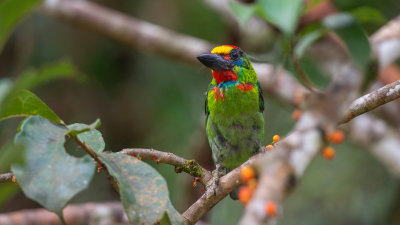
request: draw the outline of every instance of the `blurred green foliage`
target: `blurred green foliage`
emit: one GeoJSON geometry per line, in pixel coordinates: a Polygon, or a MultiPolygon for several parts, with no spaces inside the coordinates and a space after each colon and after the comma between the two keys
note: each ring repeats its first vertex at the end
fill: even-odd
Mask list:
{"type": "MultiPolygon", "coordinates": [[[[106,150],[117,151],[129,147],[147,147],[174,153],[186,158],[205,156],[193,151],[193,141],[206,137],[203,131],[200,136],[198,131],[204,123],[204,93],[211,78],[210,71],[201,67],[195,68],[184,65],[173,60],[138,52],[96,34],[86,32],[37,13],[18,25],[11,35],[8,26],[0,25],[7,28],[0,30],[0,34],[10,37],[0,54],[0,76],[16,79],[17,75],[31,66],[39,67],[47,63],[67,56],[88,76],[87,83],[66,80],[52,81],[35,88],[35,93],[65,121],[90,122],[100,117],[104,124],[99,128],[105,138],[106,150]]],[[[278,224],[386,224],[394,208],[394,200],[398,195],[398,182],[368,153],[349,142],[338,147],[337,156],[333,161],[326,161],[320,157],[313,161],[298,186],[285,202],[283,217],[278,224]]],[[[212,10],[201,1],[167,0],[145,1],[104,0],[99,3],[139,18],[167,27],[176,31],[202,38],[214,43],[231,43],[236,29],[224,21],[224,16],[212,10]]],[[[400,5],[397,0],[378,1],[374,0],[335,0],[336,5],[342,10],[350,13],[361,25],[362,30],[370,34],[400,11],[400,5]]],[[[294,123],[291,119],[292,108],[266,94],[265,129],[265,143],[270,143],[273,135],[278,134],[284,137],[292,128],[294,123]]],[[[272,14],[266,4],[262,12],[256,12],[251,5],[243,6],[233,3],[232,8],[242,21],[248,20],[250,13],[260,13],[270,22],[289,34],[293,36],[301,8],[299,4],[287,5],[292,1],[282,1],[280,6],[294,14],[288,17],[284,14],[272,14]],[[242,11],[239,7],[247,7],[247,11],[242,11]]],[[[181,213],[190,203],[188,199],[192,189],[190,176],[175,173],[171,166],[151,163],[166,179],[172,202],[181,213]]],[[[77,195],[72,202],[104,201],[119,199],[106,179],[96,173],[89,189],[77,195]]],[[[208,218],[212,225],[234,224],[240,217],[243,208],[240,203],[227,198],[210,211],[208,218]]],[[[0,192],[0,200],[9,201],[1,206],[2,212],[36,206],[26,199],[14,204],[9,194],[19,189],[13,184],[6,185],[0,192]]],[[[310,76],[310,80],[318,86],[325,87],[329,83],[313,60],[299,53],[305,70],[316,76],[310,76]]],[[[14,120],[0,125],[1,146],[11,139],[16,130],[14,120]]],[[[299,52],[304,53],[307,46],[319,38],[317,33],[309,37],[310,41],[299,52]]],[[[286,46],[281,47],[283,52],[289,53],[293,50],[290,42],[286,41],[286,46]]],[[[27,12],[21,10],[22,14],[15,12],[16,19],[27,12]]],[[[257,1],[262,5],[270,1],[257,1]]],[[[12,1],[4,0],[0,3],[12,1]]]]}

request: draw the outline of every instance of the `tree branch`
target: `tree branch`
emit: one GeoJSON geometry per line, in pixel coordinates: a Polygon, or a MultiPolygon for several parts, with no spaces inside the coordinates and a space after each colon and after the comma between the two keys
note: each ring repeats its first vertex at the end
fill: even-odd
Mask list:
{"type": "Polygon", "coordinates": [[[175,171],[178,173],[182,172],[182,171],[187,173],[190,175],[200,179],[198,180],[205,186],[212,176],[211,172],[205,169],[193,160],[187,160],[174,154],[169,152],[165,152],[152,149],[132,148],[129,149],[124,149],[118,153],[121,153],[131,155],[145,159],[153,160],[159,163],[169,164],[175,167],[175,171]]]}
{"type": "Polygon", "coordinates": [[[13,175],[10,171],[9,173],[1,174],[0,175],[0,183],[2,183],[7,182],[12,180],[13,175]]]}
{"type": "MultiPolygon", "coordinates": [[[[67,224],[70,225],[78,225],[83,224],[100,225],[104,224],[115,225],[129,224],[126,217],[120,202],[111,202],[107,203],[90,203],[75,205],[69,205],[62,211],[67,224]]],[[[24,210],[15,212],[0,214],[0,224],[6,225],[17,224],[31,225],[42,224],[46,224],[61,225],[61,222],[57,215],[45,209],[35,209],[31,210],[24,210]]]]}
{"type": "Polygon", "coordinates": [[[362,114],[370,111],[380,106],[396,99],[400,97],[400,79],[379,89],[375,91],[365,95],[355,100],[349,107],[345,113],[342,119],[339,123],[341,124],[349,122],[352,119],[362,114]]]}
{"type": "Polygon", "coordinates": [[[191,64],[200,65],[195,57],[202,53],[208,52],[211,47],[210,43],[200,39],[193,37],[179,34],[171,30],[143,21],[124,15],[116,11],[102,7],[89,1],[50,0],[46,0],[42,8],[43,12],[53,17],[65,22],[87,30],[96,32],[110,38],[146,53],[151,53],[171,58],[178,61],[182,61],[191,64]]]}
{"type": "Polygon", "coordinates": [[[214,195],[214,190],[210,189],[206,190],[206,192],[193,204],[182,214],[182,216],[186,225],[190,225],[194,224],[198,221],[215,205],[241,184],[240,175],[240,170],[242,166],[253,163],[255,159],[261,155],[261,154],[254,156],[247,161],[239,167],[233,170],[219,179],[219,184],[216,189],[214,195]]]}

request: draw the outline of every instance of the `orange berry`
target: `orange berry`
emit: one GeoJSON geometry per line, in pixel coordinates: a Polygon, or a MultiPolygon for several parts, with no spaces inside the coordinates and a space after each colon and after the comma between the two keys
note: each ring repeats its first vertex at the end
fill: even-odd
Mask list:
{"type": "Polygon", "coordinates": [[[239,201],[243,203],[245,206],[248,203],[252,196],[253,192],[250,188],[246,186],[242,186],[239,190],[238,197],[239,201]]]}
{"type": "Polygon", "coordinates": [[[266,215],[272,217],[276,217],[278,214],[277,206],[275,202],[273,201],[268,201],[265,205],[265,211],[266,215]]]}
{"type": "Polygon", "coordinates": [[[254,191],[256,189],[257,185],[257,180],[254,178],[250,180],[247,182],[247,185],[249,189],[254,191]]]}
{"type": "Polygon", "coordinates": [[[279,141],[280,141],[280,136],[278,135],[274,135],[273,138],[273,143],[275,143],[279,141]]]}
{"type": "Polygon", "coordinates": [[[251,179],[255,177],[255,173],[252,167],[247,165],[243,167],[242,166],[240,173],[241,180],[244,182],[247,182],[251,179]]]}
{"type": "Polygon", "coordinates": [[[14,176],[12,176],[12,182],[15,183],[16,183],[16,177],[14,176]]]}
{"type": "Polygon", "coordinates": [[[334,158],[335,154],[335,150],[331,147],[327,146],[329,147],[325,147],[323,150],[323,154],[324,158],[329,159],[329,160],[333,158],[334,158]]]}
{"type": "Polygon", "coordinates": [[[292,118],[294,121],[298,121],[300,118],[302,114],[302,111],[298,109],[295,109],[292,114],[292,118]]]}
{"type": "Polygon", "coordinates": [[[266,148],[267,151],[273,150],[274,146],[273,148],[273,145],[267,145],[266,148]]]}
{"type": "Polygon", "coordinates": [[[326,135],[327,140],[330,142],[335,143],[333,144],[338,144],[342,143],[345,137],[345,136],[343,132],[339,130],[334,130],[336,131],[331,132],[326,135]]]}

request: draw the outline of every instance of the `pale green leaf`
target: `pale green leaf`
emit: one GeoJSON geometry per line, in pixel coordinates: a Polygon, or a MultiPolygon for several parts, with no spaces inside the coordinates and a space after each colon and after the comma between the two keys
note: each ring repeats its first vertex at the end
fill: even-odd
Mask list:
{"type": "Polygon", "coordinates": [[[182,218],[170,204],[169,195],[166,183],[163,177],[153,168],[147,164],[133,157],[124,154],[114,153],[97,153],[99,157],[106,166],[110,173],[117,181],[123,206],[129,220],[133,224],[153,224],[160,221],[166,211],[172,224],[182,224],[182,218]]]}
{"type": "Polygon", "coordinates": [[[95,166],[93,160],[88,156],[78,158],[68,155],[64,148],[65,136],[70,131],[62,126],[55,124],[44,118],[39,116],[32,116],[25,120],[21,126],[21,130],[16,136],[15,143],[22,144],[26,147],[25,154],[25,166],[13,165],[12,170],[19,184],[27,197],[36,201],[49,210],[56,213],[61,217],[62,215],[62,210],[70,199],[87,187],[94,173],[95,166]]]}
{"type": "Polygon", "coordinates": [[[249,19],[254,15],[256,8],[254,4],[244,4],[239,2],[233,1],[229,3],[229,5],[233,13],[236,17],[238,21],[241,26],[244,26],[249,19]]]}
{"type": "Polygon", "coordinates": [[[17,23],[21,19],[34,9],[43,0],[2,0],[0,3],[0,53],[2,49],[4,44],[11,32],[13,28],[17,23]]]}
{"type": "Polygon", "coordinates": [[[285,34],[289,36],[293,35],[297,27],[298,20],[301,13],[303,4],[303,0],[257,0],[260,9],[259,12],[260,16],[272,24],[276,26],[285,34]]]}
{"type": "Polygon", "coordinates": [[[369,42],[364,32],[359,24],[357,24],[353,17],[347,13],[341,13],[326,17],[323,22],[323,24],[326,27],[335,31],[336,34],[343,40],[346,45],[348,50],[351,57],[358,66],[363,70],[365,70],[366,66],[370,60],[370,54],[371,50],[369,42]]]}
{"type": "Polygon", "coordinates": [[[1,104],[0,113],[0,121],[8,118],[17,117],[25,117],[35,115],[39,115],[52,121],[58,123],[62,122],[60,118],[43,102],[35,95],[31,92],[26,90],[22,90],[8,98],[4,100],[5,101],[1,104]]]}

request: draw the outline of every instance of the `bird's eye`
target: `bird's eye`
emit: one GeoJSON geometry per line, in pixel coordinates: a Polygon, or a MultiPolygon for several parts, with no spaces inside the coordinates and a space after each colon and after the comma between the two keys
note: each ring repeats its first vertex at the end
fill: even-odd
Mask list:
{"type": "Polygon", "coordinates": [[[238,60],[240,57],[240,52],[235,49],[231,51],[229,55],[230,55],[231,60],[238,60]]]}

